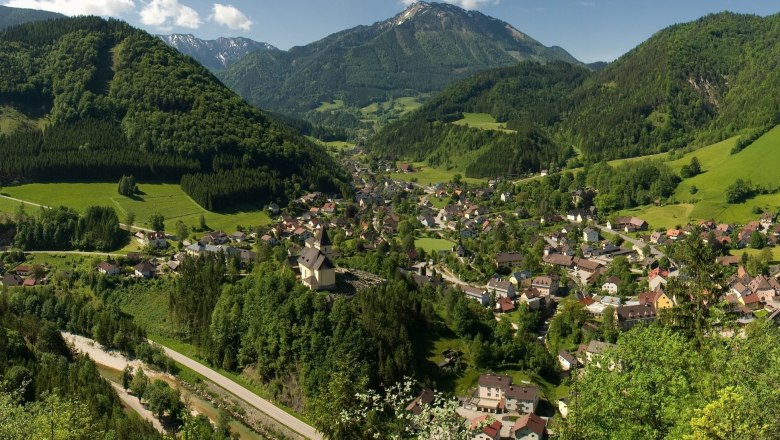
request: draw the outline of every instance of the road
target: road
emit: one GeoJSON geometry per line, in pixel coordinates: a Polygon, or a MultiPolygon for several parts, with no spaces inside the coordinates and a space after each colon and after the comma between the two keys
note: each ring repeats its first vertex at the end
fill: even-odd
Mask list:
{"type": "Polygon", "coordinates": [[[161,348],[168,357],[203,376],[236,396],[240,398],[285,426],[309,439],[322,440],[323,436],[313,427],[272,404],[271,402],[261,398],[252,392],[217,372],[188,357],[162,345],[156,344],[161,348]]]}
{"type": "Polygon", "coordinates": [[[1,198],[17,202],[34,206],[46,208],[51,208],[47,206],[35,203],[16,198],[10,197],[11,196],[0,195],[0,199],[1,198]]]}
{"type": "MultiPolygon", "coordinates": [[[[617,230],[613,230],[606,227],[602,225],[594,225],[599,229],[604,232],[620,236],[623,240],[629,242],[634,245],[641,249],[647,244],[642,241],[637,239],[629,236],[617,230]]],[[[651,251],[651,254],[661,257],[665,257],[666,255],[656,247],[651,245],[650,247],[651,251]]]]}
{"type": "Polygon", "coordinates": [[[54,255],[67,254],[75,255],[92,256],[101,256],[122,257],[126,257],[126,254],[122,254],[101,252],[70,251],[64,251],[55,250],[51,251],[24,251],[25,254],[50,254],[54,255]]]}
{"type": "Polygon", "coordinates": [[[142,405],[137,397],[133,396],[128,393],[119,385],[113,382],[110,382],[115,391],[124,404],[151,423],[156,430],[163,434],[167,434],[158,419],[154,417],[153,413],[142,405]]]}

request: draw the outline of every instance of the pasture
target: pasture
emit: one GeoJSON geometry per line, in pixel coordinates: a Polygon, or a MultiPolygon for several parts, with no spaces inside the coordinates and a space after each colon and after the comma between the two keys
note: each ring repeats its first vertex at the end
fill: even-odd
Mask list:
{"type": "MultiPolygon", "coordinates": [[[[201,213],[210,229],[223,229],[227,232],[234,231],[237,225],[252,226],[267,224],[271,221],[263,206],[248,206],[238,207],[226,212],[210,212],[197,205],[177,184],[159,183],[138,183],[140,193],[132,198],[120,195],[117,191],[117,183],[34,183],[15,186],[2,187],[1,192],[9,196],[30,202],[48,206],[66,206],[81,212],[91,205],[112,206],[123,223],[129,212],[134,212],[136,216],[135,226],[149,227],[148,220],[151,215],[158,212],[164,216],[167,230],[174,231],[176,222],[181,220],[190,227],[198,225],[201,213]]],[[[5,199],[0,199],[0,211],[13,213],[19,203],[5,199]]],[[[26,206],[28,213],[36,207],[26,206]]]]}

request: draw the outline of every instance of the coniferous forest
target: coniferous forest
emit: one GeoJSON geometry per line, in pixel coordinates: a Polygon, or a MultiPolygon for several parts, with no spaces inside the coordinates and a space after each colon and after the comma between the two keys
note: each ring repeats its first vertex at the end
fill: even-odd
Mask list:
{"type": "Polygon", "coordinates": [[[181,55],[158,39],[117,20],[104,20],[93,16],[29,23],[9,28],[0,34],[0,59],[4,67],[0,75],[0,107],[19,115],[19,125],[0,133],[0,182],[117,180],[123,175],[132,173],[136,178],[178,182],[184,175],[223,172],[223,178],[230,180],[215,193],[219,200],[210,202],[194,184],[184,185],[198,202],[222,207],[252,197],[276,199],[292,196],[290,188],[336,190],[344,177],[330,157],[320,148],[269,116],[250,106],[223,86],[204,68],[189,58],[181,55]],[[261,170],[270,168],[277,172],[273,179],[288,185],[270,185],[267,179],[252,185],[240,180],[261,175],[261,170]]]}

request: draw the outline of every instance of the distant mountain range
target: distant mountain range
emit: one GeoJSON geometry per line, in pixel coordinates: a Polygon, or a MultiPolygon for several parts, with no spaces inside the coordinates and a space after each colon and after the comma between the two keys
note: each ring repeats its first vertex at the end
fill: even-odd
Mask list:
{"type": "Polygon", "coordinates": [[[8,27],[29,22],[64,17],[64,15],[53,12],[31,9],[15,8],[4,6],[0,6],[0,31],[8,27]]]}
{"type": "Polygon", "coordinates": [[[319,41],[287,51],[263,51],[251,53],[218,75],[225,84],[256,106],[274,111],[305,118],[314,122],[342,126],[365,126],[365,107],[400,97],[415,97],[440,90],[457,80],[487,69],[513,65],[521,61],[562,61],[579,64],[576,59],[560,47],[547,47],[507,23],[475,11],[468,11],[449,4],[418,2],[393,18],[367,26],[360,26],[333,34],[319,41]],[[323,103],[330,103],[325,111],[316,111],[323,103]]]}
{"type": "Polygon", "coordinates": [[[213,72],[220,71],[230,66],[248,54],[259,51],[278,51],[278,49],[270,44],[241,37],[221,37],[214,40],[206,40],[198,38],[191,34],[172,34],[170,35],[157,35],[164,41],[184,54],[192,57],[213,72]]]}

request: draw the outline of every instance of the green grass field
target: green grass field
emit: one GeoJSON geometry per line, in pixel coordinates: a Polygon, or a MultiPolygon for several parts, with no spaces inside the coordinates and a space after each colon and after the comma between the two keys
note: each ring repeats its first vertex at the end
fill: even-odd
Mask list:
{"type": "Polygon", "coordinates": [[[453,122],[453,124],[458,125],[467,126],[484,130],[495,130],[510,133],[515,133],[515,131],[506,129],[506,124],[502,123],[498,123],[492,115],[485,113],[463,113],[464,117],[457,121],[453,122]]]}
{"type": "Polygon", "coordinates": [[[421,248],[429,253],[443,251],[450,251],[455,245],[455,243],[451,241],[443,239],[427,238],[421,238],[415,240],[415,248],[421,248]]]}
{"type": "Polygon", "coordinates": [[[446,183],[452,181],[456,174],[460,174],[463,182],[480,185],[485,183],[485,180],[465,177],[464,172],[456,169],[447,170],[428,166],[423,162],[416,162],[412,164],[415,171],[410,173],[391,173],[390,178],[395,179],[409,181],[414,178],[419,184],[424,185],[439,183],[446,183]]]}
{"type": "Polygon", "coordinates": [[[735,137],[693,151],[676,160],[668,162],[671,168],[678,171],[695,156],[700,161],[703,172],[682,182],[675,191],[674,198],[677,204],[660,207],[649,206],[628,210],[621,212],[630,215],[635,215],[648,221],[651,227],[671,227],[691,221],[711,219],[721,222],[743,224],[758,217],[753,211],[756,206],[765,211],[777,210],[780,205],[780,194],[760,195],[739,204],[726,204],[725,194],[726,188],[738,178],[750,180],[755,184],[774,187],[780,183],[776,169],[780,169],[780,126],[771,130],[742,151],[732,156],[730,152],[739,138],[735,137]],[[692,186],[697,187],[697,193],[691,194],[692,186]]]}
{"type": "Polygon", "coordinates": [[[691,212],[694,210],[694,206],[690,204],[678,204],[676,205],[654,206],[635,208],[621,211],[619,215],[633,216],[640,217],[649,223],[651,229],[660,228],[670,229],[678,225],[685,225],[689,221],[691,212]]]}
{"type": "Polygon", "coordinates": [[[340,109],[345,107],[344,100],[335,100],[332,102],[322,102],[320,106],[315,110],[319,112],[323,112],[340,109]]]}
{"type": "MultiPolygon", "coordinates": [[[[199,216],[203,214],[208,226],[213,229],[221,229],[231,233],[239,225],[247,226],[268,224],[270,219],[267,213],[259,206],[248,206],[229,212],[210,212],[202,208],[193,201],[175,184],[139,183],[140,195],[133,199],[118,194],[116,183],[38,183],[15,186],[3,187],[1,192],[12,197],[48,206],[64,205],[82,211],[92,205],[112,206],[117,212],[121,222],[131,210],[136,214],[135,226],[148,227],[148,218],[157,211],[165,217],[166,230],[173,231],[175,223],[180,219],[190,227],[199,224],[199,216]]],[[[0,198],[0,211],[14,212],[19,203],[0,198]]],[[[37,208],[27,205],[28,213],[37,208]]]]}

